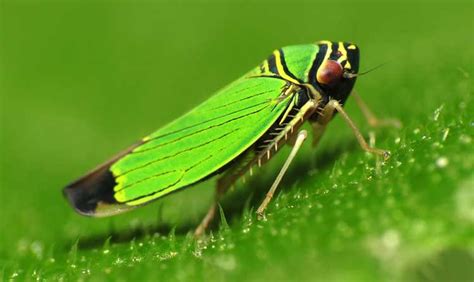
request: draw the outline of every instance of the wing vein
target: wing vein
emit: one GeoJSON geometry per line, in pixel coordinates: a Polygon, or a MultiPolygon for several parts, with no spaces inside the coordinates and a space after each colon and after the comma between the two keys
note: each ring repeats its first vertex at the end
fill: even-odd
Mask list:
{"type": "Polygon", "coordinates": [[[211,110],[214,110],[230,106],[230,105],[243,101],[257,97],[268,93],[274,92],[273,88],[272,90],[266,91],[261,92],[238,100],[233,101],[223,105],[213,108],[209,109],[211,110]]]}
{"type": "Polygon", "coordinates": [[[185,130],[201,125],[215,120],[223,118],[229,115],[244,111],[260,105],[265,103],[269,103],[271,101],[269,98],[269,100],[240,109],[229,113],[203,121],[186,127],[181,128],[181,129],[162,134],[158,136],[153,137],[147,140],[147,142],[148,142],[161,138],[174,134],[178,133],[185,130]]]}
{"type": "MultiPolygon", "coordinates": [[[[196,134],[201,133],[210,129],[222,126],[223,125],[236,121],[245,117],[249,115],[252,115],[257,113],[268,107],[268,105],[266,106],[261,108],[253,112],[230,119],[221,123],[210,126],[190,133],[186,135],[180,137],[160,144],[155,145],[155,146],[139,150],[132,151],[130,154],[134,154],[141,153],[156,149],[165,146],[192,136],[196,134]]],[[[252,107],[260,105],[267,103],[268,102],[263,102],[253,106],[252,107]]]]}
{"type": "Polygon", "coordinates": [[[131,172],[136,170],[141,169],[150,165],[155,164],[159,162],[179,155],[193,150],[209,144],[219,140],[235,132],[241,128],[236,128],[231,131],[224,134],[218,137],[205,142],[200,144],[180,151],[170,155],[154,160],[150,161],[146,163],[130,169],[115,177],[119,177],[127,174],[131,172]]]}
{"type": "MultiPolygon", "coordinates": [[[[126,201],[125,203],[138,200],[143,198],[150,197],[167,189],[169,189],[176,185],[180,183],[185,173],[201,165],[206,161],[210,159],[215,155],[213,153],[205,158],[196,163],[189,167],[183,170],[183,173],[180,178],[176,181],[166,186],[151,193],[137,197],[131,199],[126,201]]],[[[136,184],[141,181],[138,181],[130,185],[131,186],[136,184]]],[[[219,152],[225,149],[224,147],[217,151],[219,152]]],[[[144,181],[153,177],[149,177],[143,180],[144,181]]],[[[189,184],[187,185],[192,185],[193,183],[189,184]]]]}

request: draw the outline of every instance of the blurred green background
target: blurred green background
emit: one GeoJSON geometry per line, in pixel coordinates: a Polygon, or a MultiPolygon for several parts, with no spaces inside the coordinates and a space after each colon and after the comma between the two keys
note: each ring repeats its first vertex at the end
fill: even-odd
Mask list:
{"type": "MultiPolygon", "coordinates": [[[[474,13],[472,1],[367,1],[85,1],[19,1],[3,0],[0,4],[0,104],[1,108],[0,179],[1,195],[0,280],[176,280],[180,281],[199,280],[424,281],[474,281],[474,153],[472,141],[474,129],[472,96],[474,13]],[[376,131],[376,145],[392,151],[392,158],[384,165],[360,150],[349,129],[336,117],[316,150],[307,144],[292,166],[276,199],[270,204],[267,221],[255,221],[254,211],[288,152],[287,148],[247,183],[238,186],[222,203],[222,224],[214,226],[207,240],[195,242],[190,234],[210,203],[213,186],[211,182],[169,197],[127,214],[105,219],[84,218],[74,213],[62,196],[62,187],[133,142],[191,109],[214,92],[260,63],[273,49],[287,45],[315,42],[322,39],[352,41],[361,47],[361,69],[365,70],[384,62],[389,64],[357,80],[356,88],[379,116],[399,118],[405,126],[401,130],[389,128],[376,131]]],[[[371,130],[350,98],[345,108],[366,134],[371,130]]]]}

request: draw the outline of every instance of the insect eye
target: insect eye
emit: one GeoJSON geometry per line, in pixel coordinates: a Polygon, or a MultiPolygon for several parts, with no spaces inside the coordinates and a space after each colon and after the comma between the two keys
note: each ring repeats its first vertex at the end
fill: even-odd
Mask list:
{"type": "Polygon", "coordinates": [[[328,60],[320,67],[317,73],[316,78],[319,83],[322,84],[329,86],[333,86],[335,84],[342,78],[343,70],[341,64],[336,61],[332,60],[328,60]]]}

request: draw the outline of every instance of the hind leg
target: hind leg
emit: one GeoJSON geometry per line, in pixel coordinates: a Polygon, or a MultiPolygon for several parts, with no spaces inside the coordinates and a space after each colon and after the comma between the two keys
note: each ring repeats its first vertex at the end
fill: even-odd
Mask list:
{"type": "Polygon", "coordinates": [[[205,216],[197,227],[194,233],[195,237],[199,237],[204,234],[208,227],[215,217],[217,211],[217,207],[219,202],[222,197],[230,187],[231,186],[223,181],[224,178],[220,178],[217,182],[214,200],[210,207],[209,208],[205,216]]]}

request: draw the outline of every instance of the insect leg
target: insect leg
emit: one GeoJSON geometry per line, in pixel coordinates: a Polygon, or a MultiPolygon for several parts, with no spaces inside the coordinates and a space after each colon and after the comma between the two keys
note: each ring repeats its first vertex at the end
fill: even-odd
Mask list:
{"type": "Polygon", "coordinates": [[[230,185],[226,184],[222,184],[224,183],[223,178],[220,178],[217,182],[215,196],[214,200],[205,216],[194,232],[195,237],[200,237],[206,230],[215,217],[217,209],[217,206],[219,201],[225,193],[230,187],[230,185]]]}
{"type": "Polygon", "coordinates": [[[352,96],[354,97],[355,101],[363,114],[365,117],[369,125],[373,127],[377,127],[390,126],[397,128],[401,128],[402,126],[400,121],[396,119],[386,118],[388,119],[381,119],[377,118],[360,96],[359,96],[357,92],[353,91],[351,95],[352,96]]]}
{"type": "Polygon", "coordinates": [[[338,101],[334,100],[330,100],[326,106],[335,110],[340,113],[343,118],[348,125],[352,130],[355,136],[363,150],[364,150],[371,153],[383,156],[385,160],[386,158],[387,160],[390,155],[388,151],[376,148],[370,147],[367,143],[357,127],[344,110],[343,108],[338,101]]]}
{"type": "Polygon", "coordinates": [[[214,218],[216,213],[217,205],[217,200],[214,200],[212,204],[204,218],[203,218],[201,222],[195,230],[194,235],[196,237],[200,237],[205,231],[214,218]]]}
{"type": "Polygon", "coordinates": [[[307,137],[307,130],[302,130],[297,134],[297,138],[290,154],[283,166],[274,182],[271,187],[267,193],[265,198],[259,207],[256,214],[260,217],[262,217],[266,208],[268,204],[272,198],[278,186],[289,166],[292,161],[303,143],[307,137]]]}
{"type": "Polygon", "coordinates": [[[194,233],[195,237],[200,237],[206,230],[214,218],[216,213],[218,201],[220,197],[218,194],[218,189],[216,189],[216,193],[215,198],[204,218],[203,218],[201,222],[196,229],[194,233]]]}

